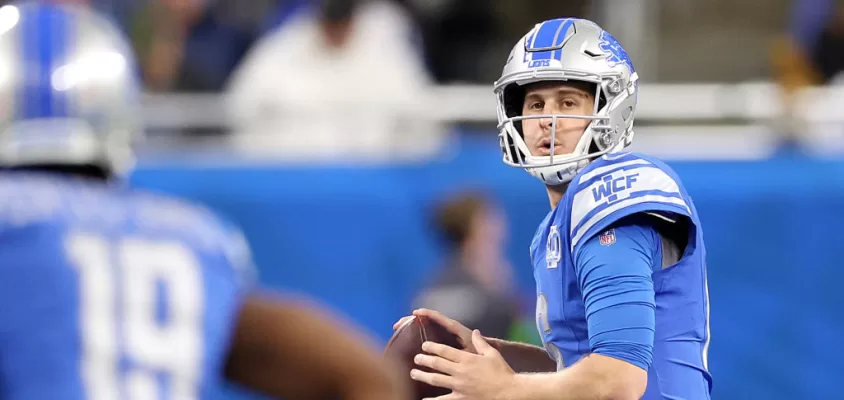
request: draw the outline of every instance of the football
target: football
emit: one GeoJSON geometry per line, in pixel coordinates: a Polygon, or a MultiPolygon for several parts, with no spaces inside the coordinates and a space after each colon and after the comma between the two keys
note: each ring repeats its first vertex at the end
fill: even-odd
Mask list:
{"type": "Polygon", "coordinates": [[[417,354],[422,353],[421,347],[423,342],[428,341],[444,344],[458,349],[462,348],[457,337],[436,322],[426,318],[414,316],[396,330],[386,346],[385,355],[395,360],[401,369],[401,373],[410,380],[415,394],[414,398],[419,399],[441,396],[450,393],[450,390],[432,386],[410,379],[410,369],[417,368],[423,371],[432,372],[429,368],[417,366],[414,362],[414,358],[417,354]]]}

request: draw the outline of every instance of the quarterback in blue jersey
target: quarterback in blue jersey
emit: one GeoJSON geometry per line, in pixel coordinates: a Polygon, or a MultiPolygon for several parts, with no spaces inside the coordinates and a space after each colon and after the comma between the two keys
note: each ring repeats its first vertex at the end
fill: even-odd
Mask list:
{"type": "Polygon", "coordinates": [[[632,142],[638,85],[636,72],[626,52],[612,36],[591,21],[579,19],[553,19],[538,24],[516,44],[494,89],[498,99],[499,133],[505,164],[524,168],[546,185],[552,209],[539,227],[529,249],[537,288],[536,320],[545,349],[486,338],[433,310],[418,310],[413,313],[436,319],[461,338],[463,350],[428,342],[416,360],[419,365],[432,368],[436,372],[411,371],[413,379],[454,390],[441,399],[509,400],[528,399],[666,399],[709,400],[712,380],[708,371],[709,311],[704,242],[695,206],[676,175],[667,165],[651,157],[621,151],[632,142]],[[516,372],[545,368],[555,372],[524,374],[516,372]],[[547,354],[555,365],[551,367],[536,354],[547,354]]]}
{"type": "Polygon", "coordinates": [[[111,23],[87,9],[35,3],[0,7],[0,261],[0,400],[87,399],[210,399],[224,379],[276,398],[383,400],[403,399],[406,391],[371,343],[313,308],[270,294],[259,294],[250,288],[251,263],[247,244],[239,231],[201,207],[167,197],[126,188],[115,180],[130,167],[130,141],[138,129],[138,92],[133,58],[125,41],[111,23]]]}

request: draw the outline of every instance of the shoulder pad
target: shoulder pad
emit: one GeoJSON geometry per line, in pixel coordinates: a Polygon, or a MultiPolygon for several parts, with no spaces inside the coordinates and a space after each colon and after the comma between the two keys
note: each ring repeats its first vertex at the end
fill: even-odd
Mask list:
{"type": "Polygon", "coordinates": [[[569,192],[571,200],[570,241],[572,251],[585,238],[589,238],[615,221],[626,216],[640,212],[667,212],[691,216],[691,211],[684,197],[680,185],[664,167],[643,158],[629,156],[612,160],[602,159],[595,168],[589,168],[576,178],[569,192]]]}

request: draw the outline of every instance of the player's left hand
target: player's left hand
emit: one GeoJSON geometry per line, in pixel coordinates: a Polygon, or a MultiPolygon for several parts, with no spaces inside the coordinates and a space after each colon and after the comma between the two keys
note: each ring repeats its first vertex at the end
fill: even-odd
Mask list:
{"type": "Polygon", "coordinates": [[[427,367],[440,373],[429,373],[414,368],[411,372],[411,378],[427,384],[452,390],[451,394],[427,400],[492,400],[501,398],[510,388],[516,374],[497,350],[487,343],[478,330],[473,330],[472,335],[472,341],[478,353],[474,354],[445,345],[431,342],[425,342],[422,348],[427,354],[418,354],[414,360],[417,365],[427,367]]]}

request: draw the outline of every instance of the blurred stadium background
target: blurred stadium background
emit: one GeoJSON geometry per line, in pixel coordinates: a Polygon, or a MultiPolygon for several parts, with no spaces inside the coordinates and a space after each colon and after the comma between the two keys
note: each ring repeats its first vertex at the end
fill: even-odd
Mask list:
{"type": "Polygon", "coordinates": [[[715,399],[842,399],[839,380],[844,374],[844,313],[841,283],[844,279],[844,234],[838,224],[844,221],[844,91],[838,86],[844,64],[844,2],[833,0],[374,0],[365,4],[348,0],[76,0],[111,14],[131,37],[143,67],[148,138],[142,145],[133,184],[183,196],[206,204],[241,224],[251,242],[262,284],[313,296],[345,314],[386,343],[393,322],[419,304],[436,306],[475,324],[526,341],[533,341],[533,278],[527,249],[535,228],[549,208],[539,181],[500,162],[491,88],[512,45],[537,21],[558,16],[588,17],[612,32],[628,50],[642,79],[634,149],[667,159],[684,180],[702,216],[708,248],[713,339],[710,354],[715,399]]]}

